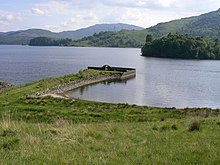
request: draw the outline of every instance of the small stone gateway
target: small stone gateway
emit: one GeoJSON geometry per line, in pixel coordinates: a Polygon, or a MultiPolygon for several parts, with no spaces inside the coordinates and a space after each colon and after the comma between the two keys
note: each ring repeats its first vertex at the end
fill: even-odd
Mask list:
{"type": "Polygon", "coordinates": [[[123,73],[120,78],[120,79],[124,80],[128,79],[133,78],[136,76],[136,70],[135,68],[131,68],[117,67],[112,67],[108,65],[104,65],[101,67],[88,67],[88,69],[100,70],[111,71],[116,71],[123,72],[123,73]]]}

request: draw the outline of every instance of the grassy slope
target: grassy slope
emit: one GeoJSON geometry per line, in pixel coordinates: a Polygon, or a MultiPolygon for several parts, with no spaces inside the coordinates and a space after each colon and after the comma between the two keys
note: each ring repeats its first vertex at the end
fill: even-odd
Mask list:
{"type": "Polygon", "coordinates": [[[87,70],[75,75],[69,75],[59,78],[52,78],[29,84],[23,87],[11,89],[0,94],[0,112],[2,117],[0,120],[0,150],[1,164],[74,164],[140,164],[144,163],[165,164],[218,164],[220,161],[220,133],[220,125],[219,110],[201,109],[193,109],[177,110],[174,108],[164,108],[142,107],[133,105],[101,103],[68,100],[49,98],[31,98],[27,95],[47,90],[59,85],[68,83],[92,76],[97,76],[101,74],[115,74],[111,73],[87,70]],[[189,123],[195,119],[200,123],[200,131],[188,131],[189,123]]]}

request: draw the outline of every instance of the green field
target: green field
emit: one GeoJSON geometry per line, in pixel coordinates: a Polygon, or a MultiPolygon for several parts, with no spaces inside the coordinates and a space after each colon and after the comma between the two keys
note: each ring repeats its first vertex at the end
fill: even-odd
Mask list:
{"type": "Polygon", "coordinates": [[[77,101],[47,97],[45,98],[34,97],[37,93],[41,93],[55,88],[60,85],[63,85],[101,75],[117,74],[119,73],[88,70],[84,70],[77,74],[68,75],[57,78],[50,78],[11,89],[8,89],[0,93],[0,164],[88,164],[216,164],[220,164],[220,109],[212,110],[207,108],[181,109],[148,107],[124,104],[97,103],[77,100],[77,101]]]}

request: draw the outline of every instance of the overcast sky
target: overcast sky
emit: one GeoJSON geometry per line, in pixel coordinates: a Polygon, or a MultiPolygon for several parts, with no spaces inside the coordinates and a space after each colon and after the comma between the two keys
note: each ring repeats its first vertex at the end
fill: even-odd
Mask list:
{"type": "Polygon", "coordinates": [[[41,28],[53,31],[75,30],[80,28],[102,23],[123,23],[132,24],[147,28],[160,22],[164,22],[176,19],[197,15],[216,10],[220,7],[220,0],[0,0],[0,31],[7,31],[24,29],[35,28],[41,28]]]}

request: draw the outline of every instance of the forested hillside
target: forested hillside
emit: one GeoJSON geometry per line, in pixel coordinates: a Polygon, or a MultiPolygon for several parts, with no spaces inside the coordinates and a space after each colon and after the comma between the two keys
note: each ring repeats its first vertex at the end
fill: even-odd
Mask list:
{"type": "Polygon", "coordinates": [[[170,33],[188,34],[193,36],[208,37],[206,38],[216,39],[216,38],[220,39],[220,10],[219,10],[197,16],[191,17],[172,21],[164,23],[160,23],[155,26],[142,30],[130,30],[122,31],[115,33],[111,36],[111,35],[107,33],[103,33],[99,34],[99,40],[102,40],[94,43],[97,43],[93,45],[93,41],[97,39],[97,35],[92,37],[86,38],[82,40],[76,41],[73,42],[73,45],[86,46],[108,46],[112,47],[116,45],[119,45],[119,47],[128,47],[128,45],[126,45],[120,44],[121,40],[131,40],[136,43],[131,47],[139,47],[139,45],[143,46],[145,42],[145,37],[149,34],[153,36],[154,38],[158,38],[166,35],[170,33]],[[99,45],[99,43],[105,43],[104,39],[108,37],[108,40],[112,40],[111,37],[116,39],[116,35],[119,39],[120,36],[120,40],[116,40],[117,43],[111,44],[107,43],[103,45],[99,45]]]}
{"type": "Polygon", "coordinates": [[[86,37],[80,40],[72,42],[70,45],[73,46],[85,46],[102,47],[141,47],[142,45],[142,43],[137,41],[134,39],[127,36],[126,35],[126,30],[124,30],[119,33],[115,32],[101,32],[97,34],[97,33],[92,36],[86,37]]]}
{"type": "Polygon", "coordinates": [[[46,38],[48,37],[36,37],[38,38],[31,39],[29,45],[32,46],[67,46],[72,40],[67,38],[65,39],[48,38],[46,38]]]}

